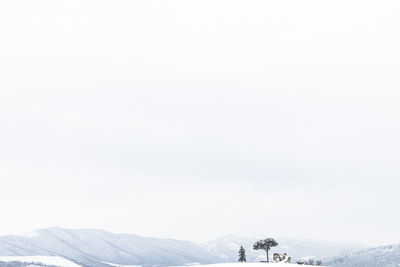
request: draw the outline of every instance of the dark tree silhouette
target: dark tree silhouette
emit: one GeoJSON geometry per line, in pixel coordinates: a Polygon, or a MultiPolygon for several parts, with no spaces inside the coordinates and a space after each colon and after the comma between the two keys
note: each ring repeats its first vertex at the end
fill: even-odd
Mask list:
{"type": "Polygon", "coordinates": [[[241,262],[245,262],[247,261],[246,258],[245,250],[241,245],[239,252],[239,257],[238,261],[241,262]]]}
{"type": "Polygon", "coordinates": [[[269,250],[273,247],[277,246],[279,244],[272,238],[265,238],[267,239],[256,241],[258,242],[254,243],[253,248],[255,250],[265,250],[265,251],[267,255],[267,262],[269,262],[269,250]]]}

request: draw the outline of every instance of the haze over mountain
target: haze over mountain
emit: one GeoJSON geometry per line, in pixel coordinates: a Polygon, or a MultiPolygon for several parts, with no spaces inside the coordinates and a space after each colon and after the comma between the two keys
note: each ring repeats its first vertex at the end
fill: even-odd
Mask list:
{"type": "Polygon", "coordinates": [[[220,263],[237,261],[238,246],[244,246],[250,262],[264,258],[264,252],[252,250],[253,241],[272,236],[280,244],[270,252],[288,253],[293,259],[318,258],[339,266],[400,266],[400,253],[397,246],[366,249],[364,245],[342,241],[351,240],[375,246],[400,242],[400,213],[396,211],[400,202],[400,33],[400,1],[344,1],[296,0],[278,1],[208,0],[196,1],[176,0],[120,1],[98,0],[0,1],[0,212],[0,255],[13,257],[26,256],[44,257],[44,261],[58,260],[87,267],[108,267],[114,264],[155,266],[220,263]],[[25,236],[8,235],[30,229],[40,229],[49,225],[78,229],[87,227],[118,232],[134,232],[141,235],[117,234],[99,230],[42,229],[25,236]],[[230,235],[214,239],[222,233],[240,233],[249,237],[230,235]]]}
{"type": "MultiPolygon", "coordinates": [[[[24,236],[10,235],[0,237],[0,256],[32,256],[37,255],[60,256],[85,266],[111,266],[107,263],[127,265],[160,266],[180,265],[198,263],[204,264],[226,262],[236,262],[238,249],[242,244],[246,249],[249,261],[255,261],[264,257],[266,253],[252,250],[252,244],[263,237],[245,237],[229,235],[204,243],[198,243],[187,241],[146,237],[130,234],[116,234],[100,230],[85,229],[79,230],[64,229],[56,227],[34,231],[24,236]]],[[[280,246],[272,251],[285,252],[297,259],[311,257],[326,257],[363,247],[363,245],[350,243],[338,243],[326,241],[320,241],[301,239],[279,238],[280,246]]]]}

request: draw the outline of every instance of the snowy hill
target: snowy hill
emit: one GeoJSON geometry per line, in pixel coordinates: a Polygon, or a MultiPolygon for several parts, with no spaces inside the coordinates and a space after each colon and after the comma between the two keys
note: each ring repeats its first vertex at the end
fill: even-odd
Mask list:
{"type": "MultiPolygon", "coordinates": [[[[115,234],[100,230],[73,230],[58,228],[50,228],[35,231],[27,235],[22,236],[12,235],[0,237],[0,256],[33,256],[37,255],[54,256],[60,256],[72,261],[79,265],[86,267],[105,267],[126,265],[157,266],[172,266],[187,265],[195,263],[204,264],[227,262],[236,262],[238,250],[241,244],[245,247],[249,262],[264,258],[265,252],[252,250],[253,243],[261,238],[253,237],[227,236],[202,244],[187,241],[144,237],[130,234],[115,234]]],[[[338,243],[302,239],[276,238],[280,245],[270,252],[285,252],[295,260],[302,258],[315,257],[319,258],[342,254],[354,248],[363,248],[359,244],[338,243]]]]}
{"type": "Polygon", "coordinates": [[[382,246],[368,249],[360,250],[355,251],[338,256],[323,260],[323,262],[332,266],[343,267],[400,267],[400,244],[396,245],[382,246]]]}
{"type": "Polygon", "coordinates": [[[6,236],[0,237],[0,255],[5,256],[24,256],[39,255],[60,256],[74,260],[81,265],[94,267],[111,266],[109,263],[124,265],[143,265],[147,266],[172,265],[182,265],[193,262],[208,263],[214,263],[219,261],[215,256],[200,245],[192,242],[168,239],[149,238],[128,234],[115,234],[100,230],[71,230],[59,228],[50,228],[36,231],[27,236],[6,236]]]}

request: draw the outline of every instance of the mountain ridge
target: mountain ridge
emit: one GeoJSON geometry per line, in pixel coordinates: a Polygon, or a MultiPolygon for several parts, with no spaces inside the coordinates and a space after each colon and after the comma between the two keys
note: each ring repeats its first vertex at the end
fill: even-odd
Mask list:
{"type": "MultiPolygon", "coordinates": [[[[196,263],[207,264],[237,261],[237,251],[241,245],[245,246],[249,261],[257,261],[264,258],[265,252],[252,250],[252,243],[264,237],[247,237],[235,235],[226,235],[204,243],[167,238],[144,237],[134,234],[118,234],[99,229],[67,229],[59,227],[52,227],[37,230],[21,235],[12,235],[0,236],[0,256],[32,256],[36,255],[51,256],[60,256],[88,267],[109,267],[111,263],[126,265],[159,266],[184,265],[196,263]]],[[[342,243],[294,238],[294,239],[280,237],[277,242],[281,245],[270,252],[286,253],[294,259],[301,259],[313,257],[319,258],[343,254],[355,248],[363,248],[361,244],[342,243]]]]}

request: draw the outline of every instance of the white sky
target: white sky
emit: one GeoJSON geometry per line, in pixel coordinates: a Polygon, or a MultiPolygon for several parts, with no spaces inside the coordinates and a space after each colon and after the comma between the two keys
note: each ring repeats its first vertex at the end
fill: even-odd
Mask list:
{"type": "Polygon", "coordinates": [[[400,91],[400,5],[397,1],[86,1],[1,1],[0,6],[0,235],[43,227],[100,228],[116,232],[129,232],[144,235],[202,240],[229,233],[296,236],[381,244],[400,242],[399,190],[400,186],[400,91]]]}

